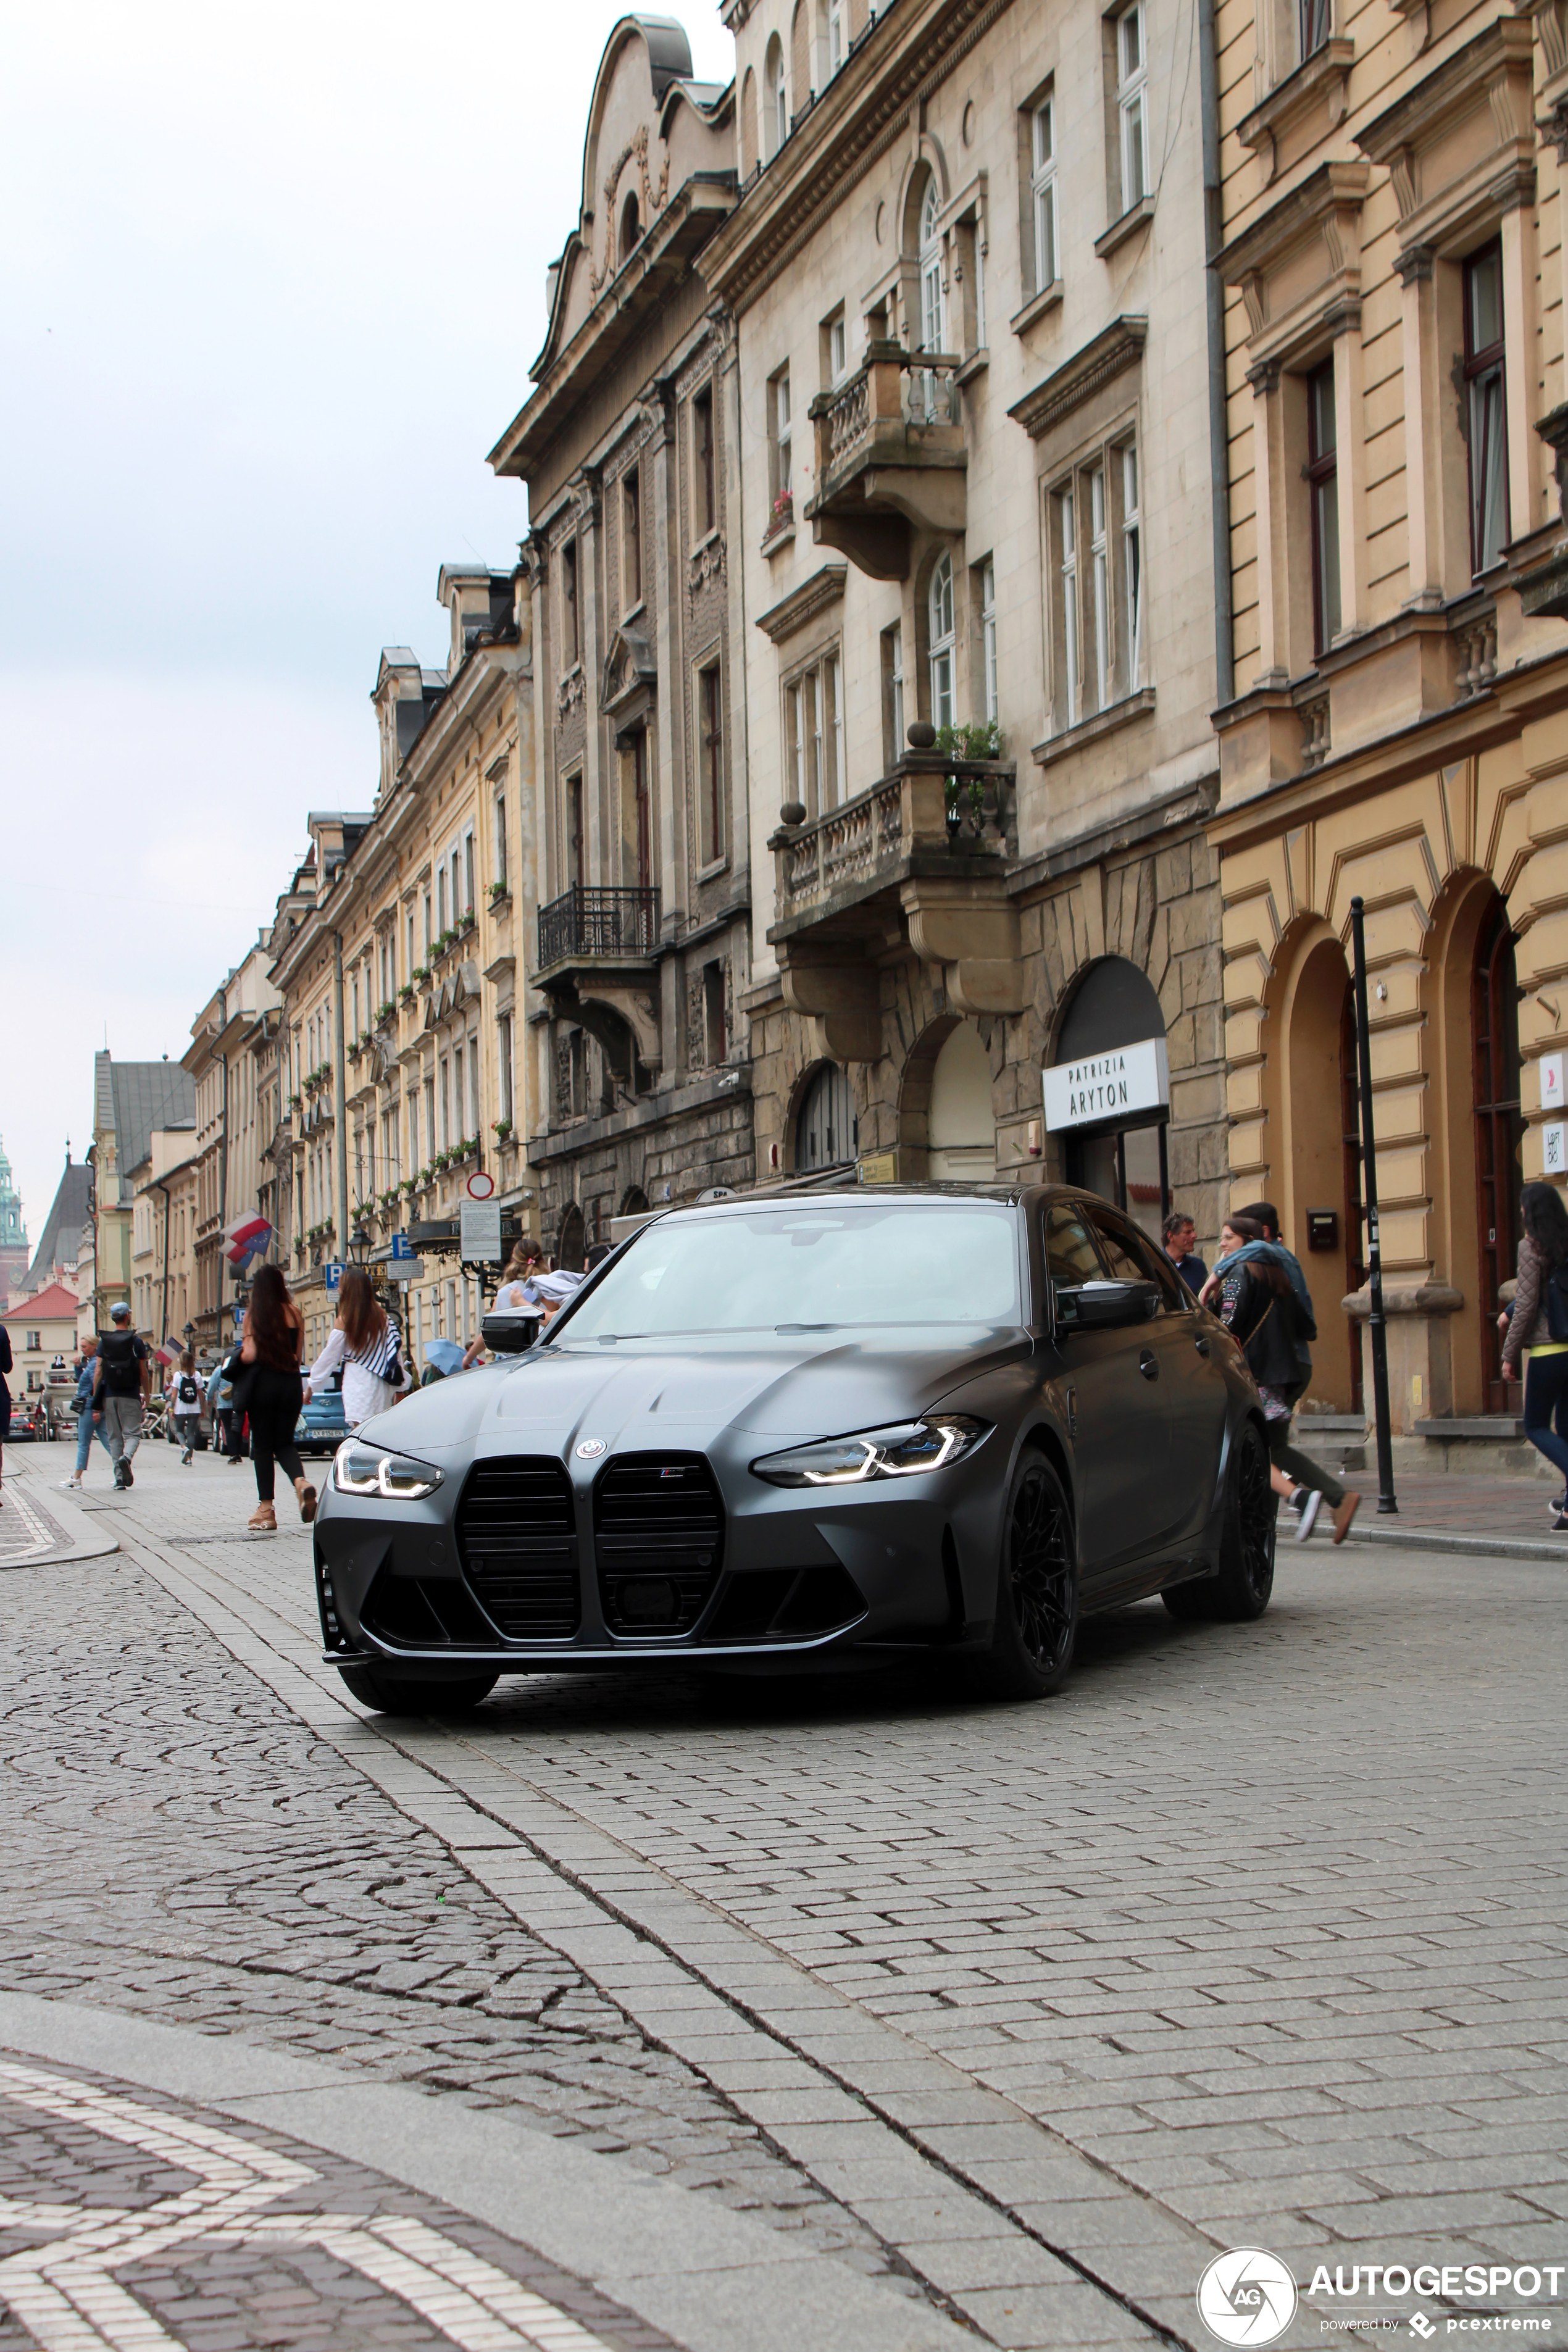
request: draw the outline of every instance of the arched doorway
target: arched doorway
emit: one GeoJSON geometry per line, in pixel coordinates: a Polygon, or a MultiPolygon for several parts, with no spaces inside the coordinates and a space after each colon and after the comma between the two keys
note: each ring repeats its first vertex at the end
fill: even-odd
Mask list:
{"type": "Polygon", "coordinates": [[[995,1134],[989,1055],[975,1024],[966,1021],[955,1027],[941,1047],[931,1070],[928,1128],[928,1171],[930,1180],[988,1183],[995,1179],[995,1134]]]}
{"type": "Polygon", "coordinates": [[[568,1206],[563,1216],[557,1238],[555,1255],[557,1265],[563,1270],[580,1272],[584,1270],[585,1258],[585,1230],[582,1210],[574,1203],[568,1206]]]}
{"type": "Polygon", "coordinates": [[[835,1063],[822,1063],[812,1074],[804,1090],[796,1118],[795,1163],[796,1173],[849,1164],[858,1154],[858,1119],[847,1071],[835,1063]]]}
{"type": "Polygon", "coordinates": [[[621,1216],[649,1213],[650,1205],[646,1192],[640,1186],[633,1185],[626,1190],[618,1213],[621,1216]]]}
{"type": "Polygon", "coordinates": [[[1109,955],[1089,966],[1070,1000],[1046,1080],[1047,1122],[1063,1139],[1066,1179],[1116,1203],[1157,1238],[1170,1196],[1166,1141],[1170,1098],[1164,1018],[1156,992],[1143,971],[1125,958],[1109,955]]]}
{"type": "Polygon", "coordinates": [[[1497,1319],[1499,1286],[1514,1276],[1522,1132],[1517,977],[1513,935],[1505,902],[1498,896],[1479,928],[1471,970],[1472,1097],[1475,1148],[1483,1409],[1490,1413],[1518,1412],[1521,1394],[1520,1384],[1503,1381],[1497,1319]]]}

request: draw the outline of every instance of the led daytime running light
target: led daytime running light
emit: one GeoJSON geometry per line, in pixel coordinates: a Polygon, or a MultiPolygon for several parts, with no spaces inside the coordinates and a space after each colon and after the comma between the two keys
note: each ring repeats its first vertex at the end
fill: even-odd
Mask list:
{"type": "Polygon", "coordinates": [[[333,1460],[332,1483],[339,1493],[398,1501],[422,1499],[433,1493],[444,1481],[440,1469],[388,1450],[371,1446],[356,1437],[350,1437],[339,1447],[333,1460]]]}
{"type": "Polygon", "coordinates": [[[875,1479],[914,1476],[941,1470],[973,1452],[989,1433],[990,1425],[967,1416],[931,1414],[911,1422],[791,1448],[752,1464],[752,1473],[769,1484],[784,1486],[830,1487],[864,1484],[875,1479]]]}

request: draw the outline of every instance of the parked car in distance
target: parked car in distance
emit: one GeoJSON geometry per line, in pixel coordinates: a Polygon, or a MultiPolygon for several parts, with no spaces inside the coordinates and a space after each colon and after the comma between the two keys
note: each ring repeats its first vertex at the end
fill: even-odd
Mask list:
{"type": "Polygon", "coordinates": [[[318,1595],[326,1654],[361,1703],[398,1713],[473,1706],[501,1675],[675,1663],[754,1673],[931,1659],[999,1697],[1037,1698],[1058,1688],[1070,1667],[1079,1616],[1160,1594],[1173,1616],[1247,1621],[1268,1606],[1274,1571],[1275,1519],[1260,1399],[1237,1345],[1181,1282],[1161,1247],[1111,1204],[1072,1188],[927,1186],[725,1200],[656,1217],[589,1277],[542,1336],[486,1318],[499,1362],[422,1391],[366,1423],[339,1449],[316,1521],[318,1595]]]}
{"type": "Polygon", "coordinates": [[[13,1401],[8,1435],[10,1443],[38,1442],[47,1437],[48,1433],[43,1408],[22,1398],[13,1401]]]}
{"type": "Polygon", "coordinates": [[[348,1433],[341,1390],[342,1373],[333,1373],[322,1392],[313,1394],[304,1406],[296,1426],[295,1442],[300,1454],[332,1455],[348,1433]]]}

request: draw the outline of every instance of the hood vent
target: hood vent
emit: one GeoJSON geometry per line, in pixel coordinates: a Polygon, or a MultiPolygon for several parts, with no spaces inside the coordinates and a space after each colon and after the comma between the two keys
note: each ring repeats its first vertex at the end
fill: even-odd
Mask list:
{"type": "Polygon", "coordinates": [[[722,1562],[724,1520],[717,1486],[706,1459],[699,1454],[648,1454],[618,1456],[606,1469],[596,1486],[594,1500],[595,1539],[602,1603],[606,1625],[618,1637],[666,1637],[692,1630],[719,1579],[722,1562]]]}

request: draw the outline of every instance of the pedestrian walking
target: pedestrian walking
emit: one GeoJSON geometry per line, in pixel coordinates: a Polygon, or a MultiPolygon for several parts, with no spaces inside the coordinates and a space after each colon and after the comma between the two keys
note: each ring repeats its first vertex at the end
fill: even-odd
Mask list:
{"type": "Polygon", "coordinates": [[[77,1372],[74,1404],[77,1416],[75,1465],[72,1474],[60,1483],[63,1490],[80,1490],[95,1434],[112,1462],[113,1458],[100,1421],[94,1416],[93,1402],[98,1340],[95,1334],[85,1342],[77,1372]]]}
{"type": "Polygon", "coordinates": [[[1524,1232],[1518,1248],[1516,1290],[1512,1307],[1498,1318],[1503,1336],[1501,1370],[1505,1379],[1519,1379],[1524,1356],[1524,1433],[1529,1441],[1565,1478],[1565,1491],[1553,1504],[1552,1531],[1568,1532],[1568,1210],[1558,1189],[1547,1181],[1524,1186],[1521,1204],[1524,1232]]]}
{"type": "Polygon", "coordinates": [[[132,1459],[141,1441],[144,1402],[152,1389],[151,1351],[132,1327],[130,1304],[120,1300],[111,1308],[111,1330],[100,1334],[94,1380],[94,1417],[101,1425],[113,1466],[114,1484],[118,1491],[133,1486],[132,1459]]]}
{"type": "Polygon", "coordinates": [[[1163,1220],[1162,1235],[1164,1251],[1180,1276],[1195,1295],[1200,1294],[1208,1277],[1208,1269],[1202,1258],[1195,1254],[1195,1224],[1189,1213],[1173,1208],[1163,1220]]]}
{"type": "Polygon", "coordinates": [[[1261,1217],[1233,1211],[1221,1231],[1221,1256],[1204,1288],[1205,1302],[1212,1304],[1241,1344],[1265,1407],[1265,1434],[1270,1458],[1271,1484],[1296,1517],[1298,1542],[1309,1538],[1324,1501],[1331,1507],[1335,1545],[1344,1542],[1361,1498],[1289,1443],[1295,1403],[1310,1381],[1309,1338],[1317,1336],[1310,1299],[1299,1264],[1279,1239],[1278,1222],[1268,1203],[1259,1204],[1270,1213],[1272,1235],[1261,1217]]]}
{"type": "Polygon", "coordinates": [[[369,1276],[361,1268],[348,1268],[342,1276],[338,1318],[318,1359],[310,1369],[303,1394],[307,1402],[340,1366],[342,1371],[342,1393],[346,1424],[351,1430],[394,1404],[409,1382],[402,1363],[400,1328],[378,1301],[369,1276]]]}
{"type": "Polygon", "coordinates": [[[279,1464],[294,1486],[302,1523],[309,1524],[316,1517],[317,1492],[305,1479],[295,1434],[302,1406],[300,1367],[304,1340],[303,1318],[277,1265],[264,1263],[255,1275],[244,1323],[237,1370],[233,1374],[237,1403],[247,1415],[258,1503],[247,1524],[252,1531],[275,1531],[275,1465],[279,1464]]]}
{"type": "Polygon", "coordinates": [[[177,1372],[172,1383],[172,1402],[176,1433],[182,1447],[181,1462],[186,1466],[192,1462],[199,1435],[202,1388],[195,1373],[194,1354],[186,1349],[180,1357],[177,1372]]]}

